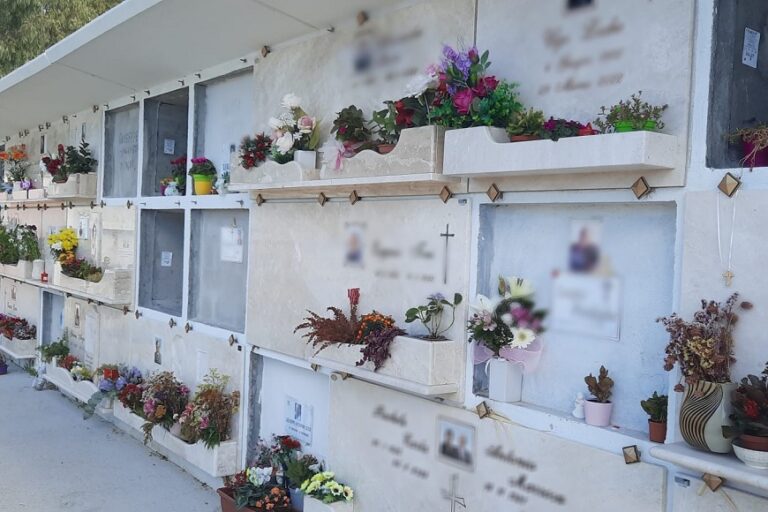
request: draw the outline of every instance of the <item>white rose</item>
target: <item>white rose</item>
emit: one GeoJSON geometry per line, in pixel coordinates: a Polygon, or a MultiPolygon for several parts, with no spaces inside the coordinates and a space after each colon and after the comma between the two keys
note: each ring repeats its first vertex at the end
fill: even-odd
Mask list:
{"type": "Polygon", "coordinates": [[[283,120],[279,118],[274,117],[270,117],[269,121],[268,122],[269,126],[274,130],[279,130],[285,126],[285,124],[283,120]]]}
{"type": "Polygon", "coordinates": [[[283,97],[282,102],[282,106],[287,109],[291,109],[299,107],[301,103],[301,98],[296,95],[292,93],[288,93],[283,97]]]}
{"type": "Polygon", "coordinates": [[[278,151],[282,154],[286,154],[290,152],[293,148],[294,144],[294,137],[290,132],[286,132],[275,141],[275,145],[278,151]]]}

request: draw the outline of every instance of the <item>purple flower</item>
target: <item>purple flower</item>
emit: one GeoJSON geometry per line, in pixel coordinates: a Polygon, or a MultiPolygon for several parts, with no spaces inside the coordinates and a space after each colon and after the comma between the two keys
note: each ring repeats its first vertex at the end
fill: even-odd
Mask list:
{"type": "Polygon", "coordinates": [[[100,391],[105,393],[110,392],[115,390],[115,386],[114,382],[108,379],[104,379],[102,378],[99,383],[99,389],[100,391]]]}
{"type": "Polygon", "coordinates": [[[127,383],[126,379],[122,376],[120,376],[115,383],[115,386],[114,386],[117,391],[121,391],[125,386],[127,383]]]}
{"type": "Polygon", "coordinates": [[[440,301],[445,300],[445,296],[441,293],[438,292],[428,296],[428,300],[440,301]]]}

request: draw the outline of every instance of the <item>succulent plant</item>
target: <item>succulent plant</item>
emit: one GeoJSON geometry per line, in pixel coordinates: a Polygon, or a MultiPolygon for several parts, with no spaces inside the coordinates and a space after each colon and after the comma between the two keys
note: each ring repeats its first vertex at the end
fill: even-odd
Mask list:
{"type": "Polygon", "coordinates": [[[600,366],[599,377],[595,378],[591,373],[584,379],[588,387],[590,393],[594,396],[596,401],[602,403],[609,403],[614,383],[608,375],[608,371],[604,366],[600,366]]]}
{"type": "Polygon", "coordinates": [[[650,420],[654,422],[666,422],[667,416],[668,399],[667,395],[659,395],[654,391],[652,396],[647,399],[641,401],[641,406],[646,413],[650,416],[650,420]]]}

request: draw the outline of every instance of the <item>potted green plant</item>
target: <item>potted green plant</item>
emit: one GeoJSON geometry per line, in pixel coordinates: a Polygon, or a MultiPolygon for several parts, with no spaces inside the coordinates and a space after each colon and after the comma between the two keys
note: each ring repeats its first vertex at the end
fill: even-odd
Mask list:
{"type": "Polygon", "coordinates": [[[756,167],[764,167],[768,166],[768,124],[761,123],[754,127],[748,128],[743,128],[732,133],[728,136],[731,142],[742,142],[743,159],[739,162],[744,166],[751,168],[756,167]]]}
{"type": "Polygon", "coordinates": [[[507,128],[507,132],[511,142],[517,142],[541,139],[541,133],[543,129],[545,120],[542,111],[531,108],[529,110],[516,113],[512,118],[507,128]]]}
{"type": "Polygon", "coordinates": [[[378,139],[377,144],[377,151],[381,154],[387,154],[393,150],[398,141],[400,132],[400,127],[396,124],[397,112],[392,101],[385,102],[387,108],[372,113],[372,120],[374,127],[374,132],[378,139]]]}
{"type": "Polygon", "coordinates": [[[405,314],[405,323],[412,323],[419,320],[429,333],[423,337],[428,340],[434,341],[445,340],[443,334],[449,330],[454,324],[456,307],[462,302],[463,298],[461,294],[455,292],[453,301],[448,301],[440,292],[427,297],[427,303],[408,309],[405,314]],[[447,326],[443,327],[443,315],[448,308],[451,313],[451,319],[447,326]]]}
{"type": "Polygon", "coordinates": [[[760,376],[750,375],[742,379],[739,385],[731,394],[731,402],[733,406],[733,413],[730,418],[734,421],[734,427],[725,427],[726,433],[730,437],[738,437],[738,442],[741,448],[768,453],[768,363],[765,368],[760,376]]]}
{"type": "Polygon", "coordinates": [[[658,131],[664,128],[664,124],[661,120],[664,111],[668,108],[667,104],[656,106],[643,101],[641,97],[643,91],[638,91],[638,93],[632,94],[628,100],[622,100],[609,108],[601,106],[598,116],[594,123],[603,133],[639,131],[658,131]]]}
{"type": "Polygon", "coordinates": [[[367,121],[365,118],[362,110],[353,105],[351,105],[338,112],[331,129],[331,133],[334,134],[336,139],[344,144],[347,148],[357,152],[372,146],[371,140],[372,133],[367,121]]]}
{"type": "Polygon", "coordinates": [[[540,131],[541,138],[557,141],[562,138],[576,137],[584,134],[584,130],[588,127],[577,121],[560,118],[549,117],[549,120],[545,121],[540,131]]]}
{"type": "Polygon", "coordinates": [[[641,406],[645,412],[649,415],[649,438],[652,442],[663,443],[666,438],[667,420],[668,398],[666,395],[658,395],[655,390],[650,398],[641,401],[641,406]]]}
{"type": "Polygon", "coordinates": [[[610,400],[612,393],[614,382],[608,375],[608,370],[601,365],[598,377],[594,377],[591,373],[587,376],[584,379],[589,391],[593,398],[587,400],[584,404],[585,420],[587,424],[595,426],[609,426],[612,410],[612,403],[610,400]]]}
{"type": "Polygon", "coordinates": [[[217,173],[215,166],[210,160],[204,157],[196,157],[191,160],[192,165],[188,173],[193,179],[195,195],[210,195],[212,192],[213,182],[217,173]]]}

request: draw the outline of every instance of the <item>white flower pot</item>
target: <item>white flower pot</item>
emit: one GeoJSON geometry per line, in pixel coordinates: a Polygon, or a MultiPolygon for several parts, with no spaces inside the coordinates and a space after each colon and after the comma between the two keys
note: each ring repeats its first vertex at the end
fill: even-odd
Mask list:
{"type": "Polygon", "coordinates": [[[45,268],[45,261],[42,259],[36,259],[38,260],[33,260],[32,264],[31,279],[40,280],[40,277],[45,268]]]}
{"type": "Polygon", "coordinates": [[[502,358],[494,358],[489,361],[489,398],[497,401],[509,403],[521,401],[522,397],[523,371],[523,365],[518,363],[514,363],[502,358]]]}
{"type": "Polygon", "coordinates": [[[353,502],[342,501],[329,504],[326,504],[310,496],[304,496],[304,512],[353,512],[354,509],[353,502]]]}
{"type": "Polygon", "coordinates": [[[317,168],[317,151],[308,151],[298,150],[294,152],[294,161],[300,165],[304,168],[313,169],[317,168]]]}

